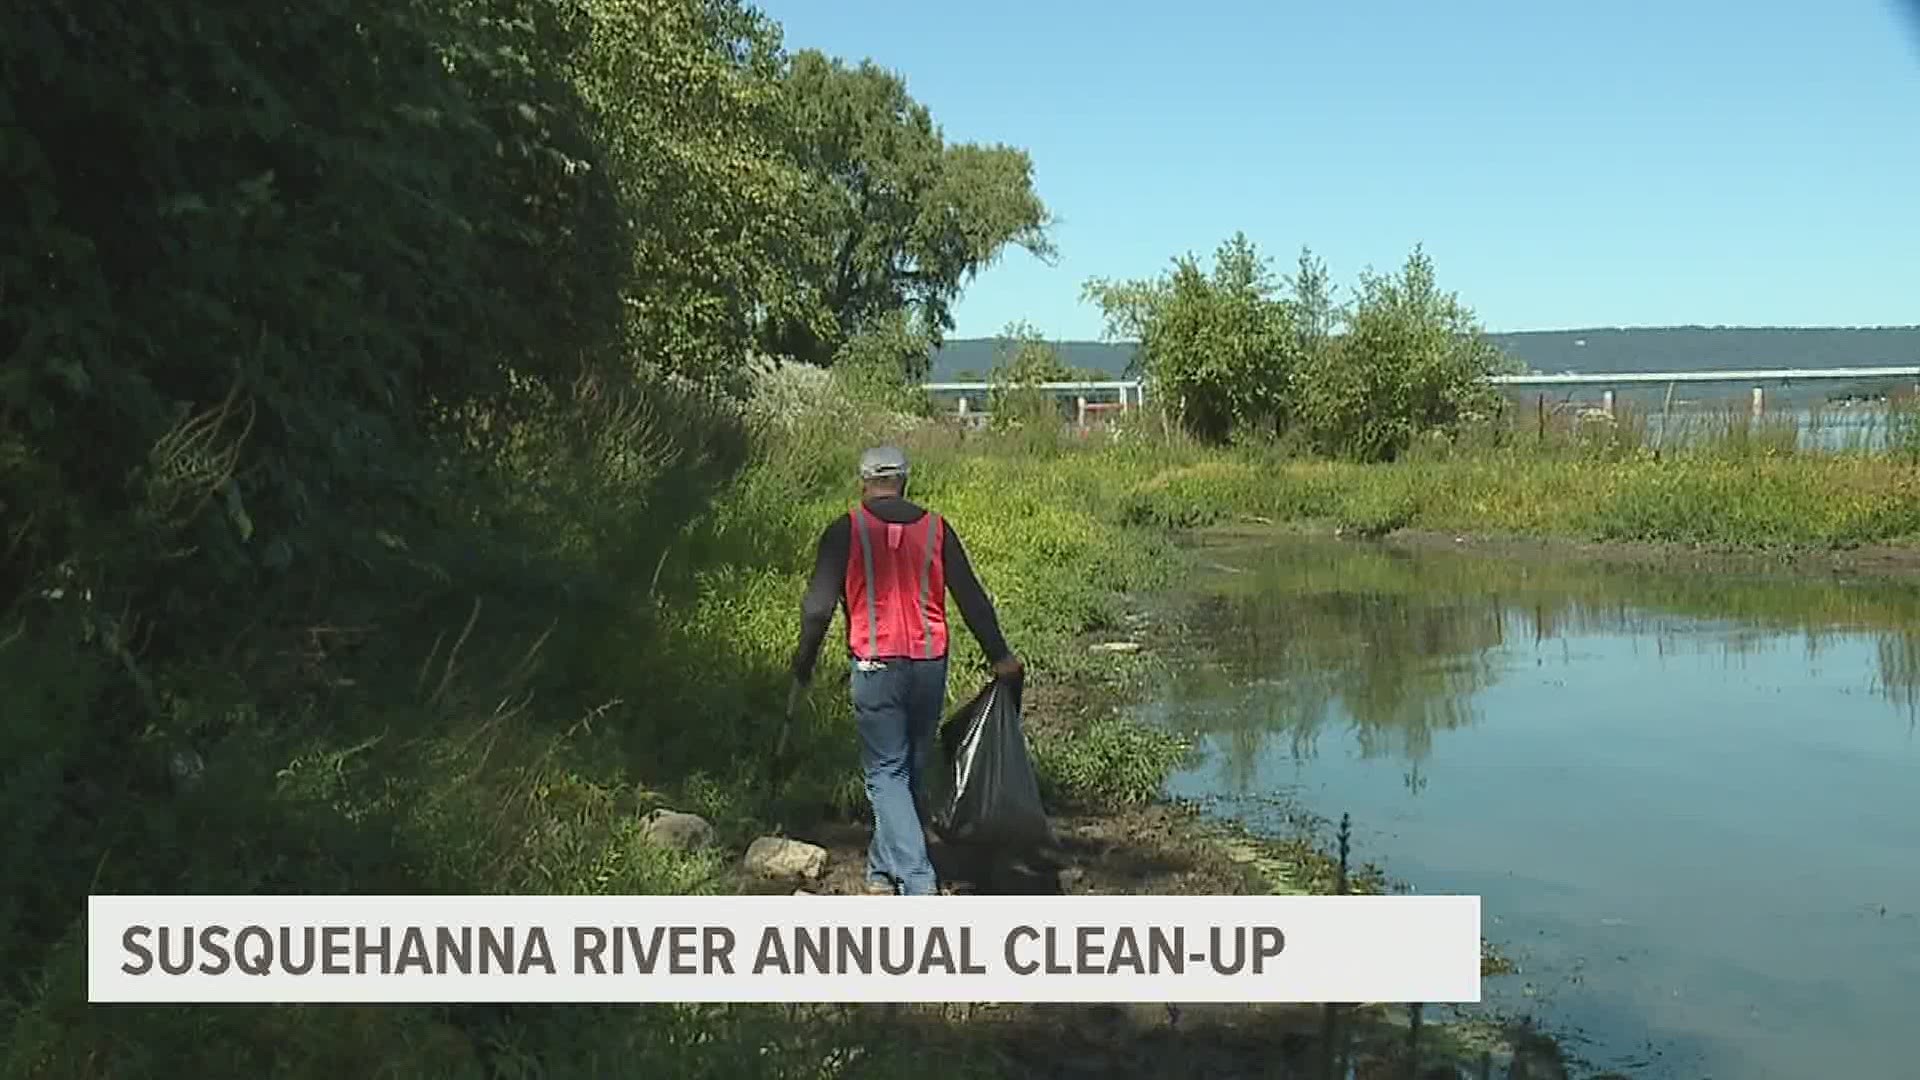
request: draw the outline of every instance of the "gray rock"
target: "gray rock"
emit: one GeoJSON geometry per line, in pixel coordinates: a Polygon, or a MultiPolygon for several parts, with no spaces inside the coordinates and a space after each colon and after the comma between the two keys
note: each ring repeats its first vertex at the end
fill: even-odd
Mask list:
{"type": "Polygon", "coordinates": [[[205,764],[203,757],[196,751],[189,749],[175,751],[170,755],[168,764],[170,776],[179,790],[191,790],[198,787],[204,778],[205,764]]]}
{"type": "Polygon", "coordinates": [[[820,846],[790,839],[764,836],[753,841],[743,857],[743,866],[747,871],[767,877],[801,877],[815,880],[823,873],[828,861],[828,852],[820,846]]]}
{"type": "Polygon", "coordinates": [[[666,809],[655,809],[642,820],[642,835],[650,842],[659,846],[680,851],[690,851],[709,846],[715,842],[715,831],[710,823],[698,815],[666,809]]]}

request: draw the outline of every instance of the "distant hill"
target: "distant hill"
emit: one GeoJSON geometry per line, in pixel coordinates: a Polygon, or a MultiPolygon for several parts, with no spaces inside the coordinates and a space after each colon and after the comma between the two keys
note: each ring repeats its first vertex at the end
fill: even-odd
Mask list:
{"type": "MultiPolygon", "coordinates": [[[[967,381],[984,379],[995,363],[996,339],[962,339],[948,341],[935,357],[931,376],[934,381],[967,381]]],[[[1100,372],[1113,377],[1122,377],[1137,348],[1131,343],[1117,343],[1076,341],[1051,343],[1068,367],[1100,372]]]]}
{"type": "MultiPolygon", "coordinates": [[[[1637,371],[1705,371],[1756,368],[1822,368],[1920,365],[1920,326],[1889,328],[1745,328],[1735,327],[1605,328],[1489,334],[1490,339],[1533,370],[1545,373],[1595,373],[1637,371]]],[[[932,377],[939,382],[983,377],[993,364],[995,342],[991,339],[950,340],[935,357],[932,377]]],[[[1137,352],[1133,343],[1055,342],[1068,366],[1121,377],[1137,352]]],[[[1853,384],[1821,383],[1785,396],[1795,399],[1845,394],[1853,384]]],[[[1739,388],[1717,388],[1688,396],[1717,396],[1739,388]]]]}
{"type": "MultiPolygon", "coordinates": [[[[1895,328],[1603,328],[1490,334],[1490,338],[1533,370],[1548,373],[1573,372],[1725,370],[1751,368],[1815,368],[1920,365],[1920,326],[1895,328]]],[[[965,374],[984,375],[994,363],[994,339],[950,340],[934,359],[933,379],[958,380],[965,374]]],[[[1132,343],[1055,342],[1067,365],[1121,375],[1137,350],[1132,343]]]]}

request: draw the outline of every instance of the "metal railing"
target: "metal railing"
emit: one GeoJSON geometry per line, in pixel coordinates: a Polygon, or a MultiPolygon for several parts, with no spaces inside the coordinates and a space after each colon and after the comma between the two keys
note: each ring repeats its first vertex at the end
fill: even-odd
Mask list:
{"type": "MultiPolygon", "coordinates": [[[[1605,388],[1602,407],[1611,413],[1614,386],[1694,384],[1709,383],[1752,385],[1752,409],[1757,415],[1764,408],[1763,386],[1812,381],[1854,381],[1884,379],[1913,379],[1920,390],[1920,365],[1896,366],[1711,370],[1497,375],[1487,380],[1494,385],[1505,387],[1595,386],[1605,388]]],[[[1092,381],[1057,381],[1029,385],[1038,389],[1063,394],[1117,392],[1121,410],[1143,403],[1148,382],[1143,379],[1092,381]]],[[[967,395],[985,395],[996,385],[985,381],[926,382],[922,388],[930,393],[961,393],[959,412],[964,416],[968,411],[967,395]]],[[[1082,423],[1088,403],[1083,395],[1080,399],[1082,423]]]]}
{"type": "Polygon", "coordinates": [[[1496,385],[1521,386],[1666,384],[1673,383],[1776,383],[1824,380],[1854,380],[1884,378],[1920,378],[1920,366],[1878,366],[1822,369],[1756,369],[1713,371],[1676,371],[1500,375],[1488,377],[1496,385]]]}

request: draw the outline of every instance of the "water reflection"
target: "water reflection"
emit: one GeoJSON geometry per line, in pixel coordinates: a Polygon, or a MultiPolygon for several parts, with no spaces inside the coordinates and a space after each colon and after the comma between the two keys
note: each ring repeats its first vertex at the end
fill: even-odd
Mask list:
{"type": "Polygon", "coordinates": [[[1187,617],[1206,643],[1204,660],[1184,667],[1159,696],[1161,711],[1223,752],[1222,771],[1238,792],[1253,790],[1256,763],[1278,745],[1295,761],[1316,757],[1325,732],[1334,731],[1363,758],[1394,757],[1406,763],[1408,788],[1424,788],[1421,765],[1432,753],[1436,736],[1477,722],[1477,697],[1515,668],[1575,663],[1577,643],[1603,636],[1630,639],[1635,650],[1652,648],[1656,659],[1717,657],[1727,669],[1745,671],[1795,636],[1815,676],[1824,649],[1835,639],[1866,633],[1877,639],[1878,664],[1873,690],[1913,723],[1920,714],[1920,592],[1909,587],[1698,573],[1656,575],[1613,567],[1502,562],[1334,542],[1293,541],[1224,555],[1241,570],[1194,600],[1187,617]]]}
{"type": "Polygon", "coordinates": [[[1911,1074],[1907,1029],[1920,949],[1920,853],[1912,823],[1920,817],[1920,589],[1902,584],[1690,570],[1663,573],[1574,561],[1499,560],[1448,551],[1411,553],[1366,544],[1288,541],[1212,554],[1246,572],[1221,575],[1186,614],[1200,633],[1193,658],[1154,699],[1158,718],[1200,735],[1201,759],[1170,781],[1174,795],[1204,799],[1258,829],[1285,829],[1281,788],[1299,792],[1307,810],[1354,817],[1356,851],[1422,891],[1481,895],[1489,934],[1521,964],[1522,974],[1486,985],[1489,1004],[1583,1028],[1596,1061],[1644,1080],[1725,1075],[1760,1080],[1911,1074]]]}

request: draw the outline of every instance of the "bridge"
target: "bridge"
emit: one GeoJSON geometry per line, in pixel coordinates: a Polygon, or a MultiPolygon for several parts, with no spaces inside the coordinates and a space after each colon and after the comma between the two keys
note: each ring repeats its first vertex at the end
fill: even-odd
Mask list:
{"type": "MultiPolygon", "coordinates": [[[[1764,387],[1823,381],[1908,380],[1920,391],[1920,365],[1804,369],[1800,368],[1542,374],[1538,373],[1490,376],[1487,381],[1497,386],[1519,388],[1586,386],[1603,388],[1602,410],[1613,413],[1614,388],[1638,385],[1666,385],[1670,392],[1677,384],[1718,384],[1751,386],[1751,413],[1758,417],[1764,410],[1764,387]]],[[[1091,416],[1104,412],[1138,407],[1144,402],[1149,382],[1143,379],[1100,381],[1059,381],[1028,385],[1058,395],[1075,394],[1078,423],[1084,427],[1091,416]],[[1118,401],[1100,400],[1112,396],[1118,401]]],[[[976,380],[972,382],[929,382],[922,385],[929,394],[959,394],[957,414],[963,418],[970,416],[970,398],[987,396],[996,384],[976,380]]]]}

